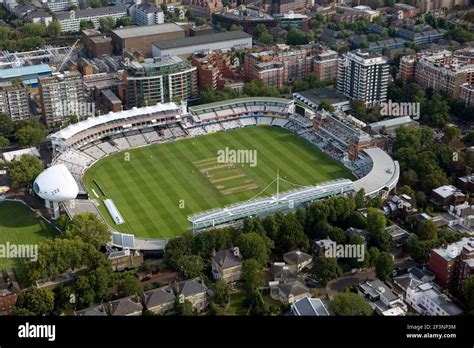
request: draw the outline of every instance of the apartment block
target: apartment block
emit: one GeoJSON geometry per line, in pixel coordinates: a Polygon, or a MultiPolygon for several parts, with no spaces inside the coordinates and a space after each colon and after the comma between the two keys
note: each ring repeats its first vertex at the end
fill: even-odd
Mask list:
{"type": "Polygon", "coordinates": [[[464,6],[469,6],[469,0],[417,0],[415,4],[415,5],[419,10],[422,13],[427,12],[433,10],[445,8],[449,10],[454,8],[455,6],[466,7],[464,6]]]}
{"type": "Polygon", "coordinates": [[[338,70],[337,91],[342,94],[352,99],[362,101],[368,106],[372,106],[386,100],[387,96],[388,83],[389,79],[389,66],[387,60],[381,56],[364,50],[359,50],[346,53],[343,57],[339,59],[338,70]]]}
{"type": "Polygon", "coordinates": [[[331,80],[337,78],[338,70],[338,52],[331,50],[327,50],[322,52],[315,55],[313,62],[313,71],[317,77],[321,80],[331,80]]]}
{"type": "MultiPolygon", "coordinates": [[[[313,70],[313,63],[316,54],[322,51],[315,46],[311,45],[302,46],[297,49],[293,49],[285,45],[279,45],[273,50],[265,51],[254,53],[250,53],[246,55],[244,64],[245,78],[248,81],[259,79],[271,86],[279,88],[289,85],[294,81],[306,78],[313,70]]],[[[334,67],[324,69],[323,65],[318,65],[323,75],[334,74],[329,71],[334,67]]]]}
{"type": "Polygon", "coordinates": [[[473,274],[474,274],[474,238],[468,238],[466,237],[458,242],[450,244],[446,244],[438,248],[432,249],[430,253],[429,268],[436,276],[436,281],[441,287],[446,288],[453,286],[461,286],[463,281],[473,274]]]}
{"type": "Polygon", "coordinates": [[[127,8],[121,4],[116,6],[112,6],[90,9],[80,10],[74,11],[74,10],[56,13],[56,17],[61,27],[61,31],[66,33],[69,32],[80,32],[80,23],[83,21],[90,21],[94,24],[94,28],[97,29],[101,26],[99,22],[101,18],[111,17],[116,20],[127,16],[127,8]]]}
{"type": "Polygon", "coordinates": [[[200,89],[209,86],[215,90],[221,90],[225,87],[227,87],[239,89],[243,87],[243,83],[240,78],[239,65],[232,61],[230,56],[220,51],[214,51],[207,54],[203,53],[194,55],[191,61],[193,66],[197,67],[198,83],[200,89]]]}
{"type": "Polygon", "coordinates": [[[17,84],[13,84],[10,82],[2,82],[0,85],[0,113],[9,115],[13,122],[29,118],[30,117],[29,104],[29,99],[27,90],[26,86],[22,83],[17,84]]]}
{"type": "Polygon", "coordinates": [[[176,56],[159,59],[146,59],[141,63],[136,61],[132,62],[126,70],[125,77],[125,92],[126,104],[127,108],[145,106],[148,104],[152,104],[183,100],[193,100],[198,98],[197,68],[191,65],[188,61],[176,56]]]}
{"type": "Polygon", "coordinates": [[[56,73],[49,77],[39,78],[39,87],[41,106],[45,122],[47,126],[53,126],[62,123],[72,116],[79,116],[77,117],[88,116],[84,107],[85,99],[83,81],[81,73],[77,71],[70,71],[63,74],[56,73]]]}
{"type": "MultiPolygon", "coordinates": [[[[474,84],[474,66],[473,61],[474,49],[457,51],[453,54],[451,51],[445,50],[431,52],[423,52],[413,56],[407,56],[402,58],[400,64],[400,77],[404,83],[409,78],[414,78],[421,87],[425,89],[430,88],[436,91],[444,91],[452,98],[461,98],[461,85],[470,85],[474,84]]],[[[469,98],[468,90],[463,93],[465,98],[469,98]]]]}
{"type": "Polygon", "coordinates": [[[163,10],[159,7],[154,4],[145,3],[141,3],[134,6],[133,11],[133,20],[134,24],[141,26],[149,25],[160,24],[164,23],[165,18],[163,10]]]}
{"type": "Polygon", "coordinates": [[[211,19],[213,14],[214,13],[222,11],[224,8],[222,0],[189,0],[187,3],[190,9],[196,16],[211,19]]]}

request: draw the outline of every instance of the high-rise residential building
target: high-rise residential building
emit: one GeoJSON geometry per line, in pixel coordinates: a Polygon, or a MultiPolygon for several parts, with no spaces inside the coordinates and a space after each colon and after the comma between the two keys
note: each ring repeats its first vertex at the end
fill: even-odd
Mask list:
{"type": "Polygon", "coordinates": [[[148,104],[152,104],[183,100],[193,100],[198,98],[197,69],[188,62],[177,56],[173,56],[160,59],[147,59],[142,63],[134,61],[127,67],[125,75],[125,94],[126,104],[127,108],[145,106],[148,104]]]}
{"type": "Polygon", "coordinates": [[[154,4],[146,3],[141,3],[133,6],[133,20],[134,24],[141,26],[149,25],[160,24],[164,23],[164,13],[162,9],[154,4]]]}
{"type": "Polygon", "coordinates": [[[39,78],[39,87],[41,106],[45,122],[47,126],[54,126],[62,123],[72,116],[82,117],[85,116],[90,116],[85,105],[85,99],[83,81],[81,73],[77,71],[69,71],[61,74],[57,73],[49,77],[39,78]]]}
{"type": "Polygon", "coordinates": [[[338,69],[337,90],[340,93],[352,99],[362,101],[368,106],[372,106],[377,104],[386,100],[389,78],[389,66],[387,60],[382,56],[363,50],[347,52],[343,57],[339,59],[338,69]]]}
{"type": "Polygon", "coordinates": [[[288,45],[277,46],[274,50],[265,51],[254,53],[250,53],[246,55],[244,63],[245,79],[248,81],[259,79],[271,86],[279,88],[289,85],[296,80],[300,80],[306,78],[313,70],[313,63],[315,56],[321,50],[313,45],[302,46],[297,49],[291,49],[288,45]]]}
{"type": "Polygon", "coordinates": [[[0,114],[5,114],[9,116],[13,121],[17,121],[29,118],[30,114],[29,107],[29,101],[27,89],[23,83],[13,84],[10,82],[2,82],[0,85],[0,114]]]}
{"type": "Polygon", "coordinates": [[[414,78],[421,87],[425,89],[430,88],[436,91],[444,91],[452,98],[461,98],[461,86],[465,84],[471,85],[474,84],[474,49],[468,49],[452,52],[447,50],[423,52],[417,54],[413,56],[406,56],[401,58],[399,78],[405,83],[409,78],[414,78]]]}
{"type": "Polygon", "coordinates": [[[48,1],[43,1],[43,4],[50,10],[54,12],[63,11],[68,11],[74,6],[79,7],[79,1],[77,0],[46,0],[48,1]]]}

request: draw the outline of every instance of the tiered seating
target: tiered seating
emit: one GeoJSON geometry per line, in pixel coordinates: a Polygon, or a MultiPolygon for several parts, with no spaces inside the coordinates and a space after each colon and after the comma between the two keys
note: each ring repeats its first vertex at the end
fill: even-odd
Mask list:
{"type": "Polygon", "coordinates": [[[274,126],[285,127],[285,126],[288,122],[288,120],[287,119],[273,118],[272,125],[274,126]]]}
{"type": "Polygon", "coordinates": [[[257,123],[260,125],[270,125],[272,122],[273,118],[267,117],[257,117],[257,123]]]}
{"type": "Polygon", "coordinates": [[[184,137],[186,135],[182,128],[178,126],[173,126],[175,127],[169,127],[170,130],[173,135],[174,136],[178,138],[180,137],[184,137]]]}
{"type": "Polygon", "coordinates": [[[96,146],[94,145],[84,149],[81,149],[83,153],[84,153],[90,156],[96,160],[100,159],[106,156],[108,154],[96,146]]]}
{"type": "Polygon", "coordinates": [[[209,133],[218,132],[224,130],[224,129],[220,123],[216,123],[209,125],[205,125],[204,128],[208,134],[209,133]]]}
{"type": "Polygon", "coordinates": [[[128,141],[132,147],[137,147],[147,145],[147,142],[144,136],[140,133],[133,135],[131,135],[126,137],[128,141]]]}
{"type": "Polygon", "coordinates": [[[188,128],[187,130],[190,136],[195,137],[193,136],[198,136],[207,134],[204,128],[199,126],[200,127],[188,128]]]}
{"type": "Polygon", "coordinates": [[[126,137],[121,137],[119,138],[114,138],[113,141],[114,141],[117,148],[122,151],[131,148],[131,146],[126,137]]]}
{"type": "Polygon", "coordinates": [[[173,138],[173,134],[172,133],[169,129],[166,128],[161,131],[163,135],[162,134],[162,138],[165,140],[168,140],[172,138],[173,138]]]}
{"type": "Polygon", "coordinates": [[[256,125],[256,121],[255,117],[248,117],[240,119],[241,124],[244,126],[249,126],[256,125]]]}
{"type": "Polygon", "coordinates": [[[107,141],[105,141],[98,144],[97,143],[97,147],[107,154],[109,154],[114,153],[118,151],[118,148],[117,148],[111,144],[107,141]]]}
{"type": "Polygon", "coordinates": [[[146,140],[149,144],[157,142],[161,139],[157,132],[152,129],[145,132],[141,133],[146,140]]]}
{"type": "Polygon", "coordinates": [[[234,120],[230,121],[226,121],[221,123],[225,130],[235,129],[236,128],[240,128],[241,126],[241,125],[237,120],[234,120]]]}

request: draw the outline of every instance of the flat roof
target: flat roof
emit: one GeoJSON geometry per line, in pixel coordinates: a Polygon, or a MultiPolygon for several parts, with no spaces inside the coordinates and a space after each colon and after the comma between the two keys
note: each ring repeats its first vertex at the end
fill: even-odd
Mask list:
{"type": "Polygon", "coordinates": [[[3,156],[6,162],[10,162],[19,158],[24,155],[32,155],[36,157],[40,158],[40,154],[38,150],[34,147],[23,149],[7,152],[3,152],[3,156]]]}
{"type": "Polygon", "coordinates": [[[113,30],[112,32],[119,37],[123,39],[135,37],[140,37],[150,35],[154,35],[167,33],[184,31],[184,29],[178,25],[174,23],[163,23],[165,24],[160,24],[145,26],[134,26],[123,28],[113,30]]]}
{"type": "Polygon", "coordinates": [[[271,97],[249,97],[245,98],[239,98],[220,101],[212,103],[203,104],[192,106],[189,107],[189,110],[198,110],[216,107],[244,102],[248,102],[257,101],[265,102],[269,101],[272,102],[285,103],[287,104],[291,102],[291,100],[283,98],[271,97]]]}
{"type": "Polygon", "coordinates": [[[252,36],[242,31],[230,31],[226,32],[209,34],[205,35],[193,36],[171,40],[167,40],[153,43],[154,46],[162,50],[180,47],[185,47],[189,46],[200,45],[217,42],[233,40],[241,39],[252,38],[252,36]]]}
{"type": "Polygon", "coordinates": [[[39,65],[26,66],[15,68],[4,69],[0,69],[0,79],[4,79],[13,78],[20,76],[27,75],[44,73],[49,72],[51,73],[52,71],[51,67],[47,64],[37,64],[39,65]]]}
{"type": "Polygon", "coordinates": [[[299,95],[318,105],[323,101],[333,104],[345,102],[349,102],[349,98],[348,98],[343,95],[338,93],[336,90],[328,88],[315,88],[309,90],[295,93],[295,95],[299,95]]]}

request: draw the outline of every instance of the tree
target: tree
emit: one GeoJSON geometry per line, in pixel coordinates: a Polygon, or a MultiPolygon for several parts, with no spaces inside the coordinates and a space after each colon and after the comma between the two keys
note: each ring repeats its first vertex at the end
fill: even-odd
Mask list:
{"type": "Polygon", "coordinates": [[[239,248],[240,252],[244,259],[253,259],[257,260],[261,264],[265,264],[269,260],[270,251],[267,246],[263,237],[257,233],[253,232],[240,234],[237,238],[236,244],[239,248]]]}
{"type": "Polygon", "coordinates": [[[42,288],[32,287],[27,289],[20,292],[16,303],[16,307],[25,309],[33,313],[38,316],[43,316],[51,314],[54,308],[54,295],[50,289],[46,288],[42,288]]]}
{"type": "Polygon", "coordinates": [[[371,307],[366,303],[362,297],[357,294],[349,292],[342,293],[338,293],[330,303],[329,306],[329,311],[331,315],[342,316],[370,316],[373,312],[371,307]]]}
{"type": "Polygon", "coordinates": [[[182,271],[184,275],[188,278],[194,278],[201,275],[204,268],[204,263],[201,257],[197,255],[184,255],[179,259],[178,264],[178,269],[182,271]]]}
{"type": "Polygon", "coordinates": [[[229,29],[229,31],[242,31],[243,29],[243,27],[237,24],[232,24],[229,29]]]}
{"type": "Polygon", "coordinates": [[[80,23],[80,30],[93,29],[94,29],[94,23],[91,21],[86,20],[82,20],[80,23]]]}
{"type": "Polygon", "coordinates": [[[92,244],[97,249],[109,242],[111,236],[108,228],[95,214],[86,212],[75,215],[71,221],[67,225],[65,233],[66,238],[75,238],[77,237],[86,243],[92,244]]]}
{"type": "Polygon", "coordinates": [[[114,18],[112,17],[104,17],[99,19],[99,25],[101,30],[105,31],[109,31],[116,27],[116,22],[114,18]]]}
{"type": "Polygon", "coordinates": [[[28,23],[23,26],[21,30],[24,36],[27,37],[45,37],[46,35],[46,26],[42,24],[36,23],[28,23]]]}
{"type": "Polygon", "coordinates": [[[4,136],[0,135],[0,149],[3,148],[4,148],[10,145],[10,141],[6,138],[4,136]]]}
{"type": "Polygon", "coordinates": [[[124,17],[117,20],[117,24],[115,24],[119,27],[127,27],[131,25],[132,24],[132,20],[131,18],[127,16],[128,17],[124,17]]]}
{"type": "Polygon", "coordinates": [[[244,288],[247,294],[247,298],[253,291],[258,291],[262,282],[262,269],[260,265],[257,260],[251,259],[247,259],[243,263],[241,274],[241,279],[244,285],[244,288]]]}
{"type": "Polygon", "coordinates": [[[263,32],[260,36],[260,42],[264,44],[265,45],[271,45],[273,42],[273,37],[271,33],[267,31],[265,32],[263,32]]]}
{"type": "Polygon", "coordinates": [[[462,292],[464,297],[466,301],[466,304],[472,313],[474,313],[474,275],[472,275],[464,281],[462,285],[462,292]]]}
{"type": "Polygon", "coordinates": [[[44,167],[43,163],[36,157],[32,155],[24,155],[20,157],[20,158],[9,163],[8,170],[8,176],[11,181],[14,188],[18,188],[32,183],[37,176],[43,171],[44,167]]]}
{"type": "Polygon", "coordinates": [[[313,264],[311,270],[312,275],[317,279],[321,281],[324,286],[326,283],[341,276],[342,272],[340,267],[337,262],[336,258],[332,257],[327,257],[321,256],[313,259],[313,264]]]}
{"type": "Polygon", "coordinates": [[[365,190],[362,188],[356,193],[355,198],[356,208],[359,209],[365,207],[365,190]]]}
{"type": "Polygon", "coordinates": [[[14,124],[10,116],[6,114],[1,114],[0,112],[0,135],[7,136],[11,134],[14,130],[14,124]]]}
{"type": "Polygon", "coordinates": [[[370,238],[370,242],[372,245],[377,247],[381,250],[388,250],[390,241],[390,235],[385,231],[386,225],[386,219],[382,212],[374,208],[369,208],[367,215],[367,229],[369,233],[370,238]]]}
{"type": "Polygon", "coordinates": [[[140,282],[136,276],[132,274],[126,274],[120,281],[118,284],[118,291],[120,295],[120,296],[124,297],[133,295],[140,294],[141,290],[140,282]]]}
{"type": "Polygon", "coordinates": [[[304,232],[304,228],[297,220],[294,213],[288,213],[280,226],[279,231],[279,235],[277,243],[279,251],[283,253],[290,250],[299,249],[305,251],[309,249],[309,241],[308,237],[304,232]]]}
{"type": "Polygon", "coordinates": [[[288,31],[288,33],[286,43],[286,44],[294,46],[300,45],[304,45],[309,43],[309,39],[308,38],[303,31],[297,29],[293,27],[288,31]]]}
{"type": "Polygon", "coordinates": [[[224,281],[216,281],[213,285],[214,294],[214,298],[213,299],[214,303],[222,307],[226,307],[229,303],[230,300],[229,287],[224,281]]]}
{"type": "Polygon", "coordinates": [[[44,136],[44,128],[37,120],[31,119],[32,120],[24,121],[20,122],[16,131],[15,134],[16,137],[20,143],[21,146],[29,146],[37,144],[44,136]]]}
{"type": "Polygon", "coordinates": [[[324,101],[321,101],[319,105],[319,109],[322,110],[329,111],[327,112],[333,113],[335,110],[333,106],[333,105],[328,102],[323,100],[324,101]]]}
{"type": "Polygon", "coordinates": [[[293,83],[292,87],[292,91],[294,92],[298,92],[307,90],[310,88],[308,82],[307,82],[304,80],[295,80],[293,83]]]}
{"type": "Polygon", "coordinates": [[[168,265],[176,270],[179,270],[179,261],[182,256],[187,254],[191,254],[191,245],[192,235],[188,234],[169,240],[166,246],[165,253],[164,257],[165,261],[168,265]]]}
{"type": "Polygon", "coordinates": [[[390,275],[391,274],[393,269],[394,263],[392,256],[389,253],[385,252],[380,253],[380,254],[375,261],[375,269],[377,277],[383,281],[387,279],[390,275]]]}
{"type": "Polygon", "coordinates": [[[421,240],[431,240],[436,239],[438,238],[437,231],[438,229],[436,223],[430,220],[425,220],[420,223],[418,229],[418,234],[421,240]]]}
{"type": "MultiPolygon", "coordinates": [[[[468,146],[474,146],[474,130],[470,130],[463,139],[463,142],[468,146]]],[[[1,129],[1,120],[0,122],[0,131],[1,129]]]]}
{"type": "Polygon", "coordinates": [[[46,31],[48,36],[54,38],[56,38],[60,36],[61,32],[61,28],[60,23],[56,20],[54,20],[47,26],[46,31]]]}
{"type": "Polygon", "coordinates": [[[181,316],[190,316],[194,315],[194,311],[192,303],[189,300],[185,299],[180,300],[179,296],[178,298],[176,298],[174,307],[176,315],[181,316]]]}
{"type": "Polygon", "coordinates": [[[105,1],[103,0],[89,0],[88,3],[89,6],[93,8],[97,8],[105,6],[105,1]]]}
{"type": "Polygon", "coordinates": [[[244,94],[251,97],[277,97],[279,96],[279,92],[277,88],[269,86],[262,81],[263,80],[256,79],[244,85],[244,94]]]}

